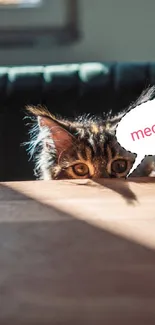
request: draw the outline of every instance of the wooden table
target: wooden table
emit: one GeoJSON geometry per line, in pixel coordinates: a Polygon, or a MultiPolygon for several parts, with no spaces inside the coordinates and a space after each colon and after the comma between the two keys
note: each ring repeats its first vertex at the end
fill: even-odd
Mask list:
{"type": "Polygon", "coordinates": [[[128,181],[122,180],[84,181],[68,181],[1,183],[0,188],[0,325],[114,325],[155,325],[155,181],[152,177],[150,180],[145,179],[128,181]]]}

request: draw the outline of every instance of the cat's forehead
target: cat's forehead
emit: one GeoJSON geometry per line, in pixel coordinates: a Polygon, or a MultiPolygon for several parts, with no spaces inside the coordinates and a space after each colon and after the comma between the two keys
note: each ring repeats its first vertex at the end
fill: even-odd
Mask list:
{"type": "Polygon", "coordinates": [[[110,131],[110,127],[108,130],[108,125],[102,125],[98,123],[94,122],[86,126],[80,126],[79,124],[78,133],[78,146],[73,148],[77,150],[75,151],[81,151],[82,153],[87,152],[87,146],[88,148],[88,153],[89,151],[90,147],[92,151],[91,158],[95,157],[94,156],[98,157],[106,155],[108,151],[108,157],[113,157],[117,155],[129,157],[134,156],[129,152],[128,152],[123,148],[121,146],[117,141],[116,136],[115,138],[115,133],[111,132],[110,131]]]}
{"type": "Polygon", "coordinates": [[[80,127],[76,128],[77,132],[75,139],[77,141],[73,142],[73,146],[74,147],[70,148],[70,154],[72,150],[74,156],[78,153],[80,153],[80,156],[87,157],[88,161],[93,159],[101,156],[103,157],[105,151],[105,147],[108,146],[110,151],[112,147],[114,152],[115,151],[117,150],[117,146],[115,146],[115,144],[116,140],[114,136],[105,131],[105,128],[96,123],[92,123],[88,126],[78,126],[80,127]]]}
{"type": "Polygon", "coordinates": [[[103,128],[105,125],[104,121],[98,118],[86,118],[80,117],[82,118],[74,119],[76,120],[72,122],[73,125],[78,128],[93,128],[91,127],[95,126],[99,128],[102,126],[103,128]]]}
{"type": "Polygon", "coordinates": [[[85,139],[90,137],[91,139],[94,138],[94,141],[97,140],[97,141],[102,140],[105,138],[105,133],[106,135],[108,128],[107,130],[107,125],[102,123],[98,121],[89,120],[87,121],[82,122],[84,121],[77,122],[75,121],[72,125],[76,130],[77,135],[82,139],[84,138],[85,139]]]}

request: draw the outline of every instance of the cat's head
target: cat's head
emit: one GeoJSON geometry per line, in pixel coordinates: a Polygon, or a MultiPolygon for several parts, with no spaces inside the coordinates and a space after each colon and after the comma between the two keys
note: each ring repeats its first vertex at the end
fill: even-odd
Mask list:
{"type": "Polygon", "coordinates": [[[36,172],[39,178],[44,179],[69,179],[84,178],[125,177],[131,168],[135,159],[134,155],[124,150],[117,142],[115,136],[115,130],[118,123],[122,116],[122,114],[113,118],[108,118],[104,120],[95,118],[81,117],[72,122],[67,120],[56,118],[45,109],[41,107],[28,107],[28,110],[36,117],[37,125],[35,129],[35,137],[33,134],[30,144],[31,153],[35,156],[36,172]]]}
{"type": "MultiPolygon", "coordinates": [[[[116,128],[123,115],[129,110],[151,99],[155,94],[155,86],[154,86],[143,91],[143,92],[136,102],[131,104],[126,111],[112,118],[108,117],[104,119],[94,118],[89,118],[85,116],[80,117],[73,121],[66,120],[54,117],[46,108],[29,106],[27,109],[34,117],[36,122],[34,126],[30,131],[31,139],[29,143],[29,153],[34,157],[35,163],[35,173],[37,178],[50,180],[49,179],[81,178],[126,177],[134,163],[136,155],[126,151],[120,146],[116,139],[115,134],[116,128]]],[[[155,157],[149,157],[145,158],[135,171],[130,176],[147,176],[151,175],[152,171],[155,173],[155,157]]]]}

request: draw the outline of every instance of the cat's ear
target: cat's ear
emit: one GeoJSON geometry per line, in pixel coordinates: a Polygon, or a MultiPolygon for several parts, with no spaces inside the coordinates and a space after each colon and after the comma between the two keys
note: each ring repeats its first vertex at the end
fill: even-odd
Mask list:
{"type": "MultiPolygon", "coordinates": [[[[69,129],[69,125],[65,122],[57,119],[48,111],[46,109],[39,107],[27,107],[27,110],[31,113],[37,117],[39,127],[41,131],[45,128],[47,128],[49,132],[48,133],[48,137],[49,137],[53,140],[57,154],[60,155],[63,151],[68,149],[72,147],[75,140],[74,136],[70,133],[69,129]]],[[[50,148],[50,142],[48,142],[48,138],[46,139],[45,137],[46,146],[50,148]]]]}
{"type": "Polygon", "coordinates": [[[150,87],[146,88],[134,103],[131,103],[131,104],[126,111],[122,112],[115,116],[107,119],[107,125],[109,129],[111,132],[115,132],[118,125],[120,121],[123,117],[126,114],[132,109],[148,101],[153,99],[155,96],[155,86],[150,87]]]}
{"type": "Polygon", "coordinates": [[[122,118],[125,114],[125,112],[123,112],[115,116],[108,119],[106,124],[106,128],[109,132],[114,133],[115,133],[117,127],[122,118]]]}

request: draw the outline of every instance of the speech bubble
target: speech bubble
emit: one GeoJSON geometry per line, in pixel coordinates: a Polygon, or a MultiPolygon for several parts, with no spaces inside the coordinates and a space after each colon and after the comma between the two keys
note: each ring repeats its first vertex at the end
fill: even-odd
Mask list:
{"type": "Polygon", "coordinates": [[[155,155],[155,99],[141,104],[141,105],[137,106],[128,112],[122,118],[117,127],[116,132],[116,137],[118,142],[124,149],[138,155],[137,156],[134,163],[127,176],[128,177],[137,167],[145,157],[151,155],[155,155]]]}

